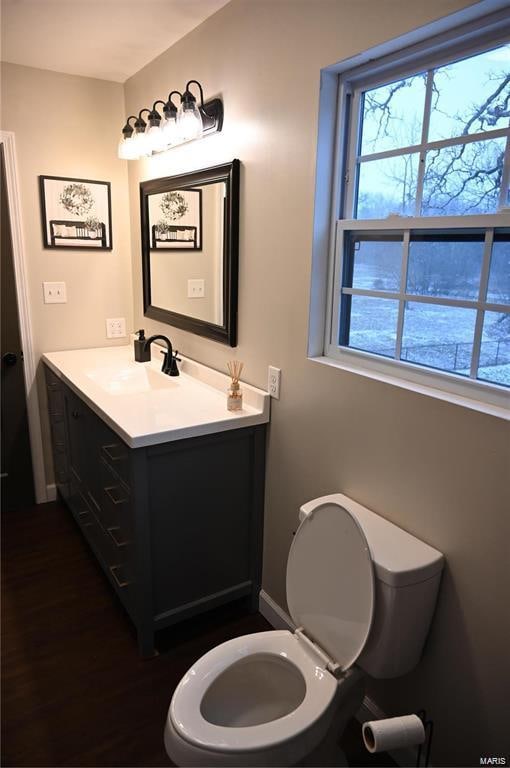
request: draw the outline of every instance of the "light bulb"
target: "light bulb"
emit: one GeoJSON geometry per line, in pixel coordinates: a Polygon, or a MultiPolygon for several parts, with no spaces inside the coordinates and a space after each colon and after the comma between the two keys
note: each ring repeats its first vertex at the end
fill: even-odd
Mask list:
{"type": "Polygon", "coordinates": [[[162,129],[158,124],[153,126],[149,127],[146,135],[152,150],[158,152],[164,150],[166,147],[166,141],[162,129]]]}
{"type": "Polygon", "coordinates": [[[137,159],[138,155],[136,151],[136,143],[133,137],[128,136],[123,138],[119,141],[118,150],[118,158],[128,160],[137,159]]]}
{"type": "Polygon", "coordinates": [[[127,146],[127,139],[123,137],[124,138],[121,138],[118,144],[118,158],[121,159],[129,159],[128,154],[129,154],[129,150],[127,146]]]}
{"type": "Polygon", "coordinates": [[[152,150],[148,136],[144,131],[136,131],[133,140],[135,143],[136,151],[136,155],[138,158],[148,156],[150,156],[152,150]]]}
{"type": "Polygon", "coordinates": [[[165,146],[170,146],[178,142],[180,138],[178,132],[177,121],[175,117],[171,117],[163,120],[161,124],[161,130],[163,139],[165,146]]]}
{"type": "Polygon", "coordinates": [[[202,118],[195,101],[179,106],[178,117],[178,131],[182,140],[189,140],[201,137],[202,136],[203,128],[202,118]]]}

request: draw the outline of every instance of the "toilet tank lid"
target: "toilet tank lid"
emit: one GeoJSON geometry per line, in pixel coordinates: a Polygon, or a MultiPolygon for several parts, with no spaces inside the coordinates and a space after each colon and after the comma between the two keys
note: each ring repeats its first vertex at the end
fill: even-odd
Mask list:
{"type": "Polygon", "coordinates": [[[319,505],[326,503],[335,503],[344,507],[357,521],[364,533],[370,549],[376,576],[379,580],[393,587],[402,587],[421,582],[439,574],[443,568],[444,560],[442,553],[384,518],[342,494],[330,494],[303,504],[300,509],[300,519],[302,520],[319,505]]]}

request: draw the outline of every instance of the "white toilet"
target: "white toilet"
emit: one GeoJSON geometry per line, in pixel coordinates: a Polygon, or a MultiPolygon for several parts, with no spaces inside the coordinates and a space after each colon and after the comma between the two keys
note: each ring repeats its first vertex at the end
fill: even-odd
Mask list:
{"type": "Polygon", "coordinates": [[[333,736],[337,741],[348,719],[355,714],[363,698],[363,671],[376,678],[390,678],[408,673],[419,660],[434,609],[443,563],[443,554],[340,493],[305,503],[300,509],[300,524],[290,550],[287,566],[287,602],[297,631],[270,631],[243,636],[221,644],[200,658],[182,678],[172,698],[165,727],[165,747],[172,761],[179,766],[289,766],[306,763],[316,750],[333,736]]]}

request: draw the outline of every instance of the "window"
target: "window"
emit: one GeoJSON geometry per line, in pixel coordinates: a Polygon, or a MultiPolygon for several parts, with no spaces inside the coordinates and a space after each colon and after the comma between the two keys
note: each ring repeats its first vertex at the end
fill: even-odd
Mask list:
{"type": "Polygon", "coordinates": [[[432,61],[429,51],[403,69],[384,69],[383,77],[372,68],[351,71],[340,79],[341,141],[338,202],[341,217],[336,223],[336,244],[330,276],[331,299],[327,322],[326,351],[329,357],[380,360],[404,378],[409,370],[438,386],[430,376],[439,374],[445,380],[471,382],[475,387],[486,391],[510,387],[510,43],[500,44],[441,54],[441,60],[432,61]]]}

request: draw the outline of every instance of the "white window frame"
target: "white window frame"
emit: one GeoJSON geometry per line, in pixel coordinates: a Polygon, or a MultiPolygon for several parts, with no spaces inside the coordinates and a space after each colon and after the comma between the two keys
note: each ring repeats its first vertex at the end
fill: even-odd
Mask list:
{"type": "MultiPolygon", "coordinates": [[[[322,355],[316,353],[312,339],[314,320],[314,284],[312,276],[311,359],[403,387],[510,419],[510,392],[507,387],[422,366],[339,345],[337,332],[342,290],[341,284],[344,232],[359,230],[402,231],[408,244],[410,230],[447,230],[476,228],[487,231],[479,297],[477,302],[421,297],[417,300],[455,306],[464,306],[476,309],[475,344],[482,336],[483,310],[509,312],[508,305],[486,303],[485,298],[488,278],[491,240],[494,229],[510,228],[510,209],[501,209],[496,213],[471,216],[391,216],[382,220],[352,218],[358,165],[356,152],[362,123],[361,119],[350,119],[352,115],[359,115],[362,91],[447,64],[508,42],[510,38],[510,26],[497,18],[487,25],[489,32],[479,22],[459,28],[428,43],[419,43],[416,54],[394,54],[337,75],[336,128],[332,149],[335,157],[331,182],[329,252],[326,287],[322,309],[326,306],[322,355]],[[437,47],[442,53],[430,53],[437,47]]],[[[500,129],[437,142],[424,143],[430,110],[431,77],[427,81],[426,104],[421,144],[365,155],[371,159],[407,154],[410,150],[423,156],[427,149],[474,141],[508,135],[508,129],[500,129]]],[[[510,175],[510,138],[507,142],[500,199],[501,206],[510,175]]],[[[401,285],[398,295],[401,316],[406,297],[405,286],[401,285]]],[[[365,295],[378,295],[388,299],[388,291],[359,292],[365,295]]],[[[399,315],[398,329],[401,339],[403,318],[399,315]]],[[[421,200],[417,199],[415,214],[420,210],[421,200]]],[[[316,230],[317,226],[317,192],[316,197],[316,230]]],[[[408,248],[404,245],[404,261],[408,248]]],[[[414,293],[408,300],[416,300],[414,293]]]]}

